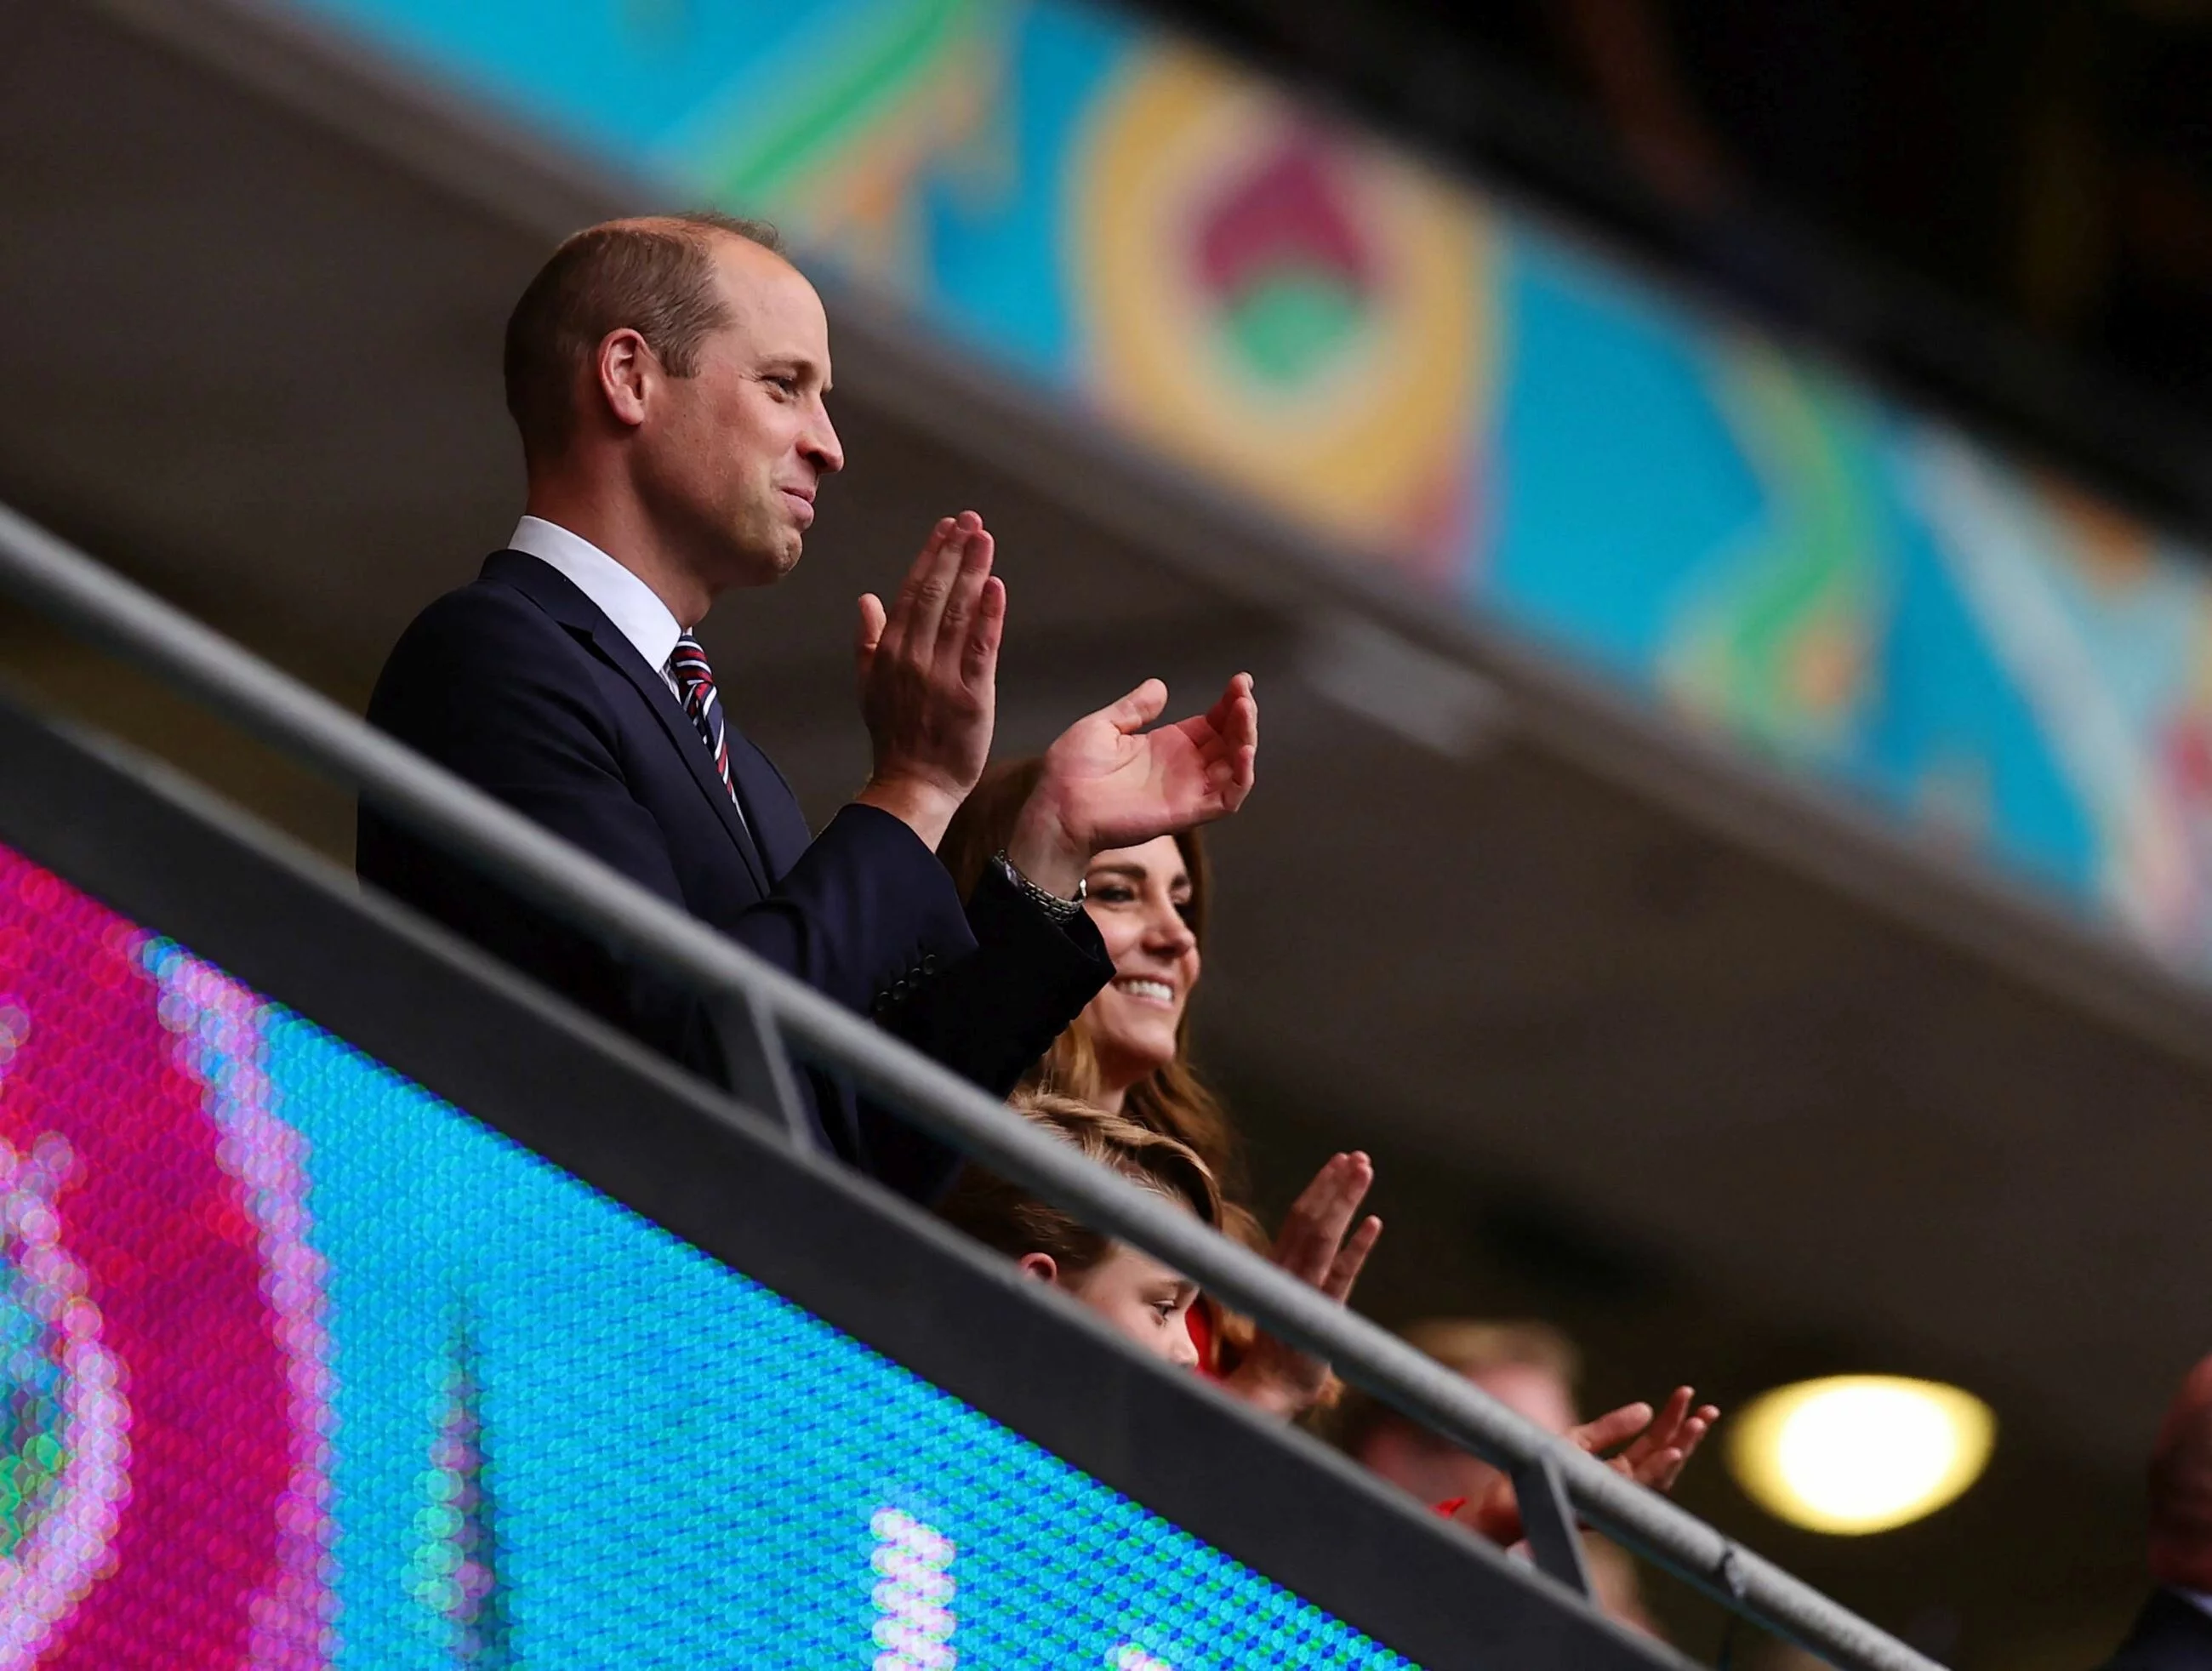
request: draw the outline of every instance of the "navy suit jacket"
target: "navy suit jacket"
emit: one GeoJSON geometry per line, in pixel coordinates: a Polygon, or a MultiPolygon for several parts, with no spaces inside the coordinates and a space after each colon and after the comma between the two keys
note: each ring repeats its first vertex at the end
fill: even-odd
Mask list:
{"type": "MultiPolygon", "coordinates": [[[[945,870],[903,822],[877,809],[851,805],[811,838],[793,793],[775,767],[730,723],[726,733],[741,820],[700,734],[657,671],[576,586],[538,558],[510,550],[492,555],[477,581],[431,604],[406,630],[387,661],[368,706],[370,721],[848,1007],[863,1012],[995,1095],[1006,1095],[1113,973],[1088,916],[1056,925],[994,871],[964,908],[945,870]]],[[[728,1084],[731,1075],[704,1003],[685,982],[551,916],[363,805],[358,816],[357,871],[363,880],[402,898],[707,1077],[728,1084]]],[[[803,1094],[828,1147],[904,1193],[927,1200],[948,1182],[959,1158],[824,1075],[807,1074],[803,1094]]]]}
{"type": "Polygon", "coordinates": [[[2105,1665],[2101,1671],[2212,1671],[2212,1617],[2187,1600],[2166,1589],[2155,1590],[2138,1616],[2128,1638],[2105,1665]]]}

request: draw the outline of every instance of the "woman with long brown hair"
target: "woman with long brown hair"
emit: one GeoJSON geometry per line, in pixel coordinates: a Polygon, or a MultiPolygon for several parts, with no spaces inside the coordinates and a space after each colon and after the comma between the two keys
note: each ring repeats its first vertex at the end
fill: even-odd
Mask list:
{"type": "MultiPolygon", "coordinates": [[[[1249,1207],[1243,1147],[1224,1108],[1193,1068],[1188,1050],[1189,996],[1200,975],[1210,879],[1203,843],[1195,829],[1095,855],[1085,877],[1085,904],[1115,965],[1115,977],[1058,1040],[1030,1084],[1124,1117],[1187,1145],[1218,1182],[1224,1202],[1220,1228],[1341,1303],[1346,1298],[1382,1227],[1373,1216],[1352,1224],[1374,1176],[1368,1157],[1356,1152],[1334,1155],[1293,1205],[1271,1243],[1249,1207]]],[[[1190,1326],[1203,1368],[1237,1396],[1277,1414],[1292,1417],[1328,1399],[1334,1384],[1326,1364],[1285,1345],[1208,1302],[1191,1308],[1190,1326]]],[[[939,855],[963,890],[972,888],[1007,841],[1042,771],[1043,761],[1030,759],[993,768],[969,796],[939,845],[939,855]]]]}

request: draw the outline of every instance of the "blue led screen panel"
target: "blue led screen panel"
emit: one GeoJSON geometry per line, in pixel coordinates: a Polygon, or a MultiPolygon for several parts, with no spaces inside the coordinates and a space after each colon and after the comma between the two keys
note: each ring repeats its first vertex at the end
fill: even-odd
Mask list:
{"type": "Polygon", "coordinates": [[[1409,1662],[635,1214],[179,946],[129,922],[14,851],[0,848],[0,1215],[6,1231],[0,1581],[10,1591],[0,1661],[63,1666],[171,1665],[936,1666],[1400,1666],[1409,1662]]]}

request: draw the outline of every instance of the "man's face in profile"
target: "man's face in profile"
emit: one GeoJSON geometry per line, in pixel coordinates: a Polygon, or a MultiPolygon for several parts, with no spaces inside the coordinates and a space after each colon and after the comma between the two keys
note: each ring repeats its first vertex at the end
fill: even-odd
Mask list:
{"type": "Polygon", "coordinates": [[[734,235],[714,240],[715,282],[727,321],[702,342],[696,374],[669,379],[639,486],[682,539],[696,571],[713,590],[772,584],[798,563],[822,478],[842,467],[842,452],[823,403],[831,381],[826,314],[812,286],[780,256],[734,235]]]}

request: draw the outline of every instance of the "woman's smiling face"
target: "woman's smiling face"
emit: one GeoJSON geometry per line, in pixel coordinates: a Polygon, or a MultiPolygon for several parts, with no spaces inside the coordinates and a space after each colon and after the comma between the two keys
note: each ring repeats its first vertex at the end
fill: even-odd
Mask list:
{"type": "Polygon", "coordinates": [[[1115,966],[1115,978],[1084,1012],[1106,1089],[1114,1096],[1173,1060],[1176,1052],[1178,1027],[1200,972],[1200,952],[1189,921],[1193,886],[1180,847],[1172,836],[1163,836],[1141,846],[1102,852],[1094,858],[1087,872],[1087,907],[1115,966]]]}

